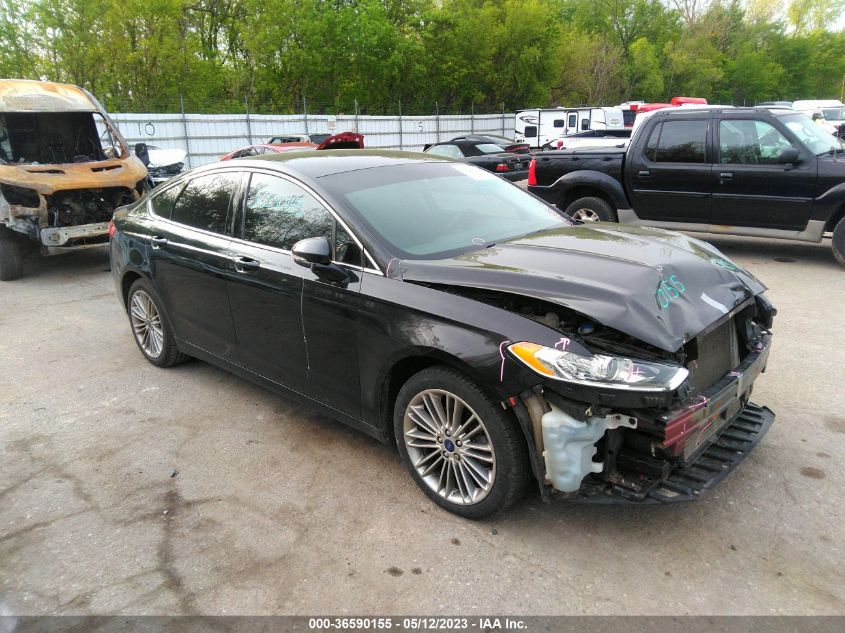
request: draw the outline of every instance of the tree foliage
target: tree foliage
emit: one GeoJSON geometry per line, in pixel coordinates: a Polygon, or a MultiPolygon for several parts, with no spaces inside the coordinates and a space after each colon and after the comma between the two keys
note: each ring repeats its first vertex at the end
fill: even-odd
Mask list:
{"type": "Polygon", "coordinates": [[[246,108],[256,111],[310,110],[380,114],[389,112],[478,111],[554,105],[613,104],[632,99],[662,101],[679,94],[705,97],[714,102],[753,103],[758,100],[839,97],[845,87],[845,32],[841,29],[845,0],[0,0],[0,76],[50,79],[83,85],[103,100],[110,110],[222,112],[246,108]]]}

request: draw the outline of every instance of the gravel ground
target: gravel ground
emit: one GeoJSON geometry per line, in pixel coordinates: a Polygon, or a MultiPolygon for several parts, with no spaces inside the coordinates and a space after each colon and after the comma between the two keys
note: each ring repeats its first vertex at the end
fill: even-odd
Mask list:
{"type": "Polygon", "coordinates": [[[665,507],[579,507],[560,502],[542,504],[535,492],[503,518],[475,524],[448,514],[428,502],[404,471],[393,449],[209,365],[195,361],[171,370],[156,369],[141,358],[114,292],[105,250],[48,259],[29,258],[24,279],[0,285],[0,613],[35,614],[421,614],[845,614],[843,471],[836,467],[845,451],[843,314],[845,310],[845,271],[835,264],[828,246],[710,236],[714,243],[765,281],[779,310],[773,355],[753,398],[778,413],[773,429],[740,468],[707,497],[695,503],[665,507]]]}

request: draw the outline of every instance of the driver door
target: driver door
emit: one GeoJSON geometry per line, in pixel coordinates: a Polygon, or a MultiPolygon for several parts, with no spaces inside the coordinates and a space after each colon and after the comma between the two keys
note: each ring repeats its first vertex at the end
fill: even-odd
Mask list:
{"type": "Polygon", "coordinates": [[[346,414],[360,419],[360,391],[357,326],[360,278],[360,271],[355,270],[356,254],[342,234],[343,230],[324,204],[299,182],[281,175],[255,171],[250,173],[246,193],[235,223],[234,236],[230,248],[234,270],[227,286],[237,338],[239,357],[244,367],[276,383],[328,405],[346,414]],[[323,282],[309,269],[294,262],[290,250],[297,241],[311,237],[325,237],[335,244],[335,259],[350,272],[349,282],[343,285],[323,282]]]}
{"type": "Polygon", "coordinates": [[[769,121],[749,119],[726,119],[718,121],[718,163],[712,166],[713,195],[711,224],[789,230],[804,230],[809,220],[816,182],[816,171],[813,161],[806,160],[805,151],[801,144],[790,141],[785,132],[778,129],[769,121]],[[805,160],[797,164],[783,164],[778,161],[778,152],[792,146],[805,160]]]}

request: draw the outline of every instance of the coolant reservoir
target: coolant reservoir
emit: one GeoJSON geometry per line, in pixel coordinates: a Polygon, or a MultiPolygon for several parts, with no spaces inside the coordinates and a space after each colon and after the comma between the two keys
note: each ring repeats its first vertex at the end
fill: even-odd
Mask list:
{"type": "Polygon", "coordinates": [[[636,420],[625,416],[613,415],[606,418],[592,417],[584,421],[577,420],[552,404],[551,410],[542,416],[542,427],[546,473],[555,489],[565,492],[574,492],[579,489],[584,478],[591,473],[601,473],[604,463],[591,461],[597,450],[595,445],[608,429],[620,426],[636,428],[636,420]]]}

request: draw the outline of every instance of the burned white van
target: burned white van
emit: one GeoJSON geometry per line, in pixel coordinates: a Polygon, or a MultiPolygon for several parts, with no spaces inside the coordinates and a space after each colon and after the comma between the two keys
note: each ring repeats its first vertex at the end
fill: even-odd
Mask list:
{"type": "MultiPolygon", "coordinates": [[[[136,200],[147,187],[147,169],[139,157],[132,154],[123,138],[98,102],[90,93],[76,86],[48,82],[0,78],[0,280],[13,280],[23,275],[23,256],[28,244],[39,245],[42,254],[50,255],[108,244],[109,223],[116,208],[136,200]]],[[[144,147],[135,150],[142,156],[144,147]]]]}

